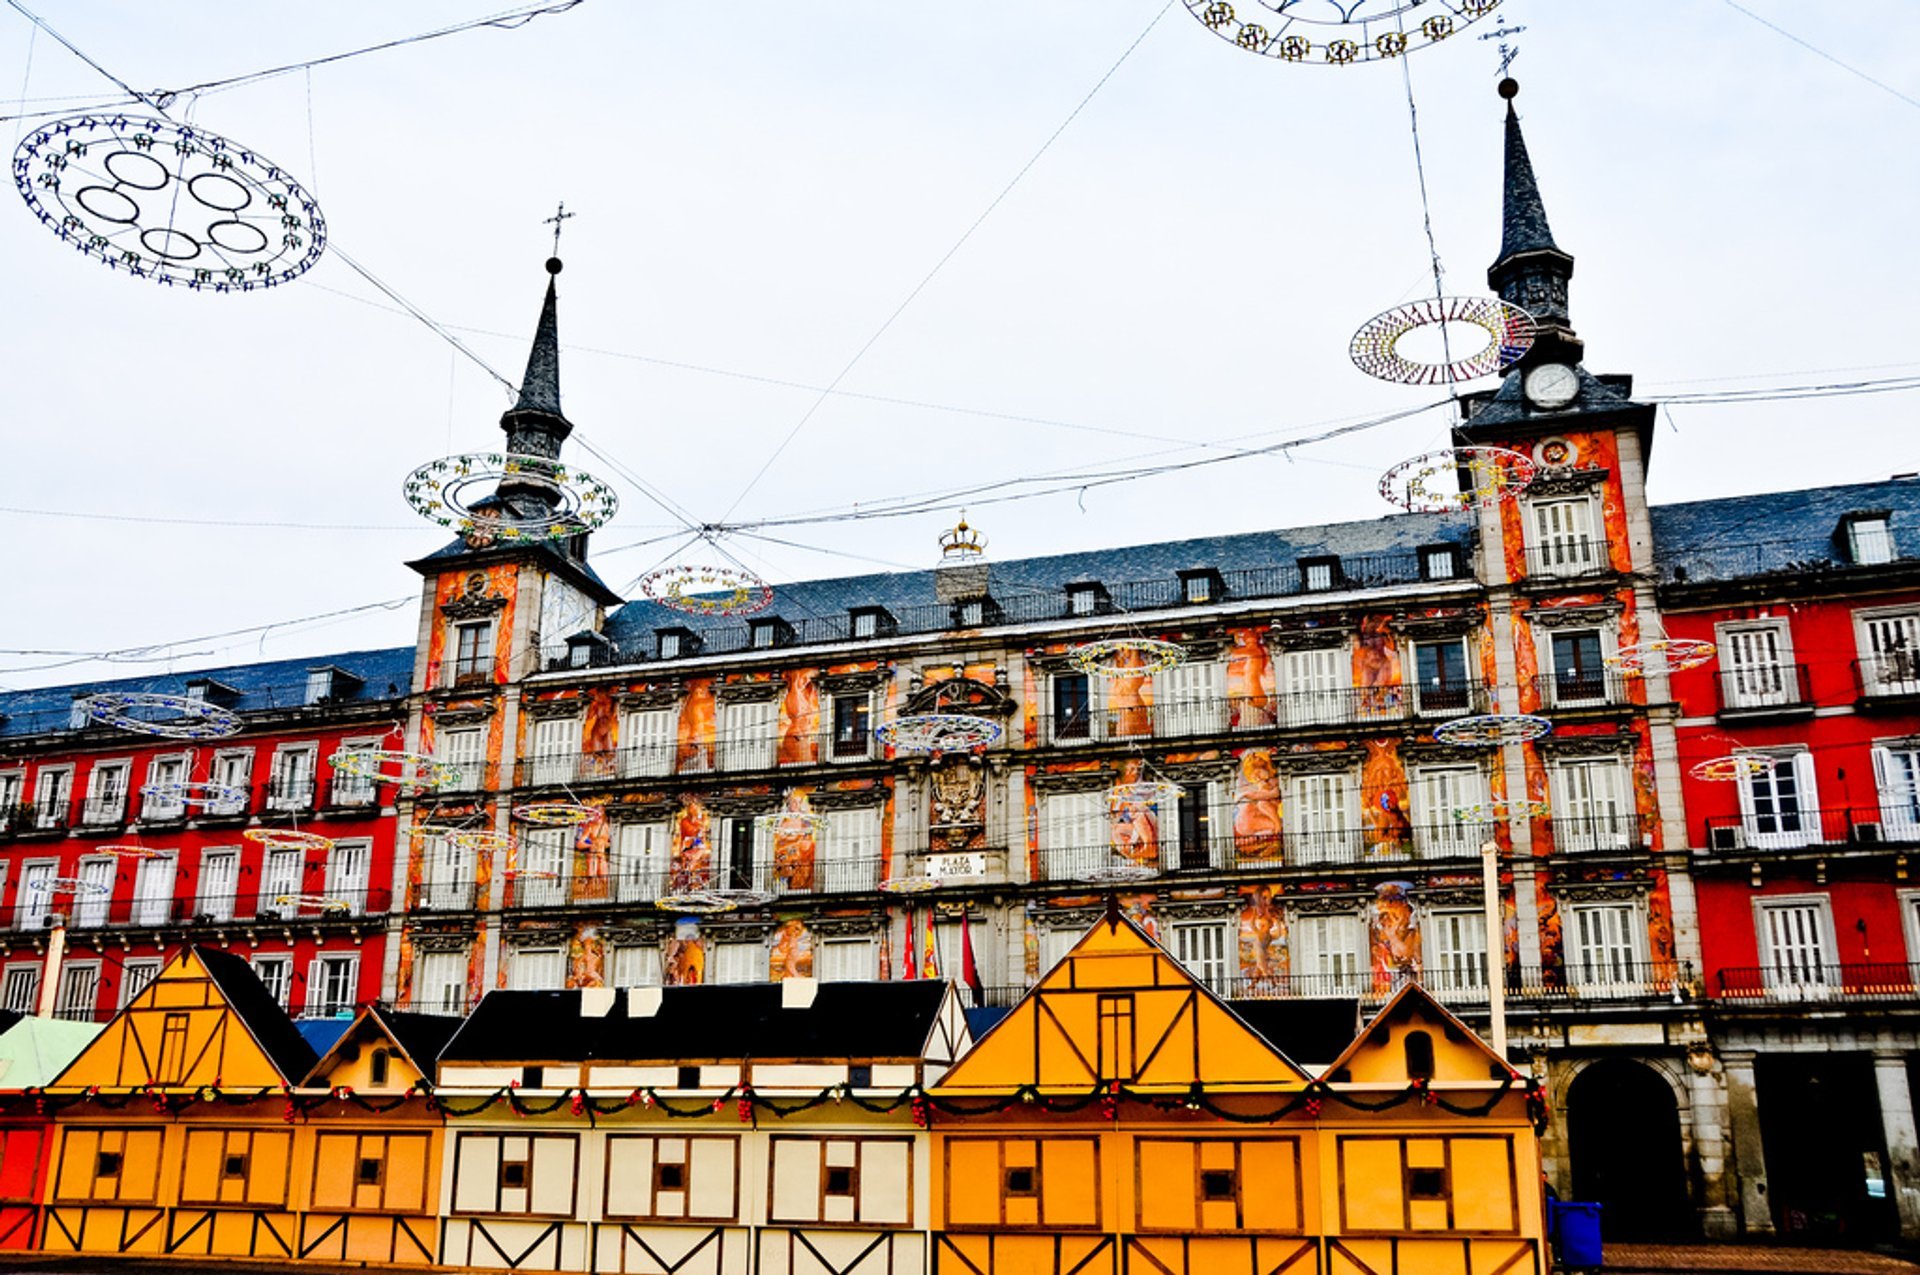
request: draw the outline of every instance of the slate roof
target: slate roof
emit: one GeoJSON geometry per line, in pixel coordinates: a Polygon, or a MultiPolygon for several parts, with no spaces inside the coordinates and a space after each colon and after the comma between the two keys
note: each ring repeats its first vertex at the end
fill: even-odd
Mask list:
{"type": "Polygon", "coordinates": [[[948,984],[917,980],[893,982],[832,982],[819,984],[814,1002],[805,1009],[783,1009],[781,983],[664,987],[659,1011],[651,1017],[629,1018],[626,993],[617,994],[609,1014],[599,1017],[582,1016],[580,991],[494,990],[486,994],[438,1056],[441,1063],[671,1062],[759,1057],[789,1059],[918,1058],[930,1039],[948,984]]]}
{"type": "Polygon", "coordinates": [[[1359,1003],[1355,998],[1287,999],[1228,999],[1227,1006],[1287,1058],[1310,1064],[1325,1064],[1342,1054],[1359,1033],[1361,1022],[1359,1003]]]}
{"type": "Polygon", "coordinates": [[[232,1011],[241,1019],[288,1084],[297,1083],[307,1075],[317,1061],[318,1054],[271,993],[263,985],[248,960],[218,949],[196,944],[192,950],[220,990],[232,1011]]]}
{"type": "Polygon", "coordinates": [[[239,712],[298,707],[304,703],[308,670],[333,665],[361,679],[361,684],[345,702],[368,702],[404,696],[412,681],[414,649],[408,646],[227,666],[177,673],[157,674],[0,693],[0,738],[69,728],[73,700],[79,696],[110,691],[145,692],[185,695],[190,682],[209,678],[239,691],[238,699],[219,701],[239,712]]]}
{"type": "Polygon", "coordinates": [[[1920,561],[1920,479],[1906,478],[1878,482],[1759,494],[1655,506],[1651,510],[1656,570],[1662,582],[1701,582],[1780,572],[1830,570],[1853,566],[1839,527],[1844,514],[1888,513],[1895,560],[1920,561]]]}
{"type": "Polygon", "coordinates": [[[1560,251],[1554,241],[1517,114],[1509,97],[1506,111],[1504,136],[1503,235],[1499,257],[1501,261],[1520,253],[1543,250],[1560,251]]]}
{"type": "Polygon", "coordinates": [[[460,1016],[398,1011],[375,1005],[372,1010],[416,1067],[429,1077],[440,1053],[466,1020],[460,1016]]]}

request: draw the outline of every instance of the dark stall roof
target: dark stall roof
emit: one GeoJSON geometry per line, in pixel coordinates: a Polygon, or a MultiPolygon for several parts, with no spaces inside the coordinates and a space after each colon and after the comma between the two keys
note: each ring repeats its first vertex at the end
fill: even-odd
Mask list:
{"type": "Polygon", "coordinates": [[[192,950],[219,989],[231,1010],[242,1020],[288,1084],[296,1084],[307,1075],[317,1060],[317,1053],[273,995],[264,987],[248,960],[218,949],[197,945],[192,950]]]}
{"type": "Polygon", "coordinates": [[[1324,1065],[1340,1055],[1359,1033],[1361,1023],[1358,999],[1351,998],[1322,998],[1314,999],[1235,999],[1225,1002],[1231,1010],[1286,1057],[1307,1063],[1324,1065]]]}

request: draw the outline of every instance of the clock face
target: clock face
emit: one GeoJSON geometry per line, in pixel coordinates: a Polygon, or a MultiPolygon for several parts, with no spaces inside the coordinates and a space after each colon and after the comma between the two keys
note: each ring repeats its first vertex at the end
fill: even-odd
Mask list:
{"type": "Polygon", "coordinates": [[[1562,407],[1573,401],[1579,390],[1578,376],[1572,368],[1562,364],[1545,364],[1530,371],[1525,378],[1524,391],[1528,400],[1537,406],[1550,409],[1562,407]]]}

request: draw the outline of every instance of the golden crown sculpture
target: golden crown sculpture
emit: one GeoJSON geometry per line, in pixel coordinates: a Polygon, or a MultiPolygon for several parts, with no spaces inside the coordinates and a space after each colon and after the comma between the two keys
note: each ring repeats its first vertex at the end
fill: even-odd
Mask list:
{"type": "Polygon", "coordinates": [[[939,538],[943,560],[961,560],[979,558],[985,553],[986,538],[968,523],[963,510],[957,525],[942,533],[939,538]]]}

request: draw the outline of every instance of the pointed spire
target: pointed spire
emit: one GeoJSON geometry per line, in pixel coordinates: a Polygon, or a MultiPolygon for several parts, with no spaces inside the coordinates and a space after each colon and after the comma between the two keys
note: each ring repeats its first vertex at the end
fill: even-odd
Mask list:
{"type": "Polygon", "coordinates": [[[561,411],[559,385],[559,348],[557,332],[557,276],[563,264],[556,256],[546,261],[549,282],[516,405],[501,417],[501,427],[508,433],[508,451],[557,458],[562,443],[573,427],[561,411]]]}
{"type": "Polygon", "coordinates": [[[1555,243],[1513,100],[1520,88],[1511,78],[1500,81],[1499,93],[1506,101],[1502,239],[1499,256],[1488,272],[1489,283],[1505,301],[1530,312],[1543,332],[1531,361],[1578,359],[1578,343],[1571,326],[1568,308],[1568,285],[1573,272],[1574,258],[1555,243]]]}

